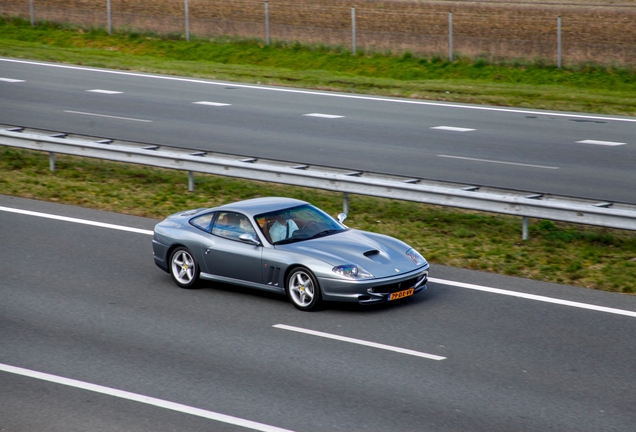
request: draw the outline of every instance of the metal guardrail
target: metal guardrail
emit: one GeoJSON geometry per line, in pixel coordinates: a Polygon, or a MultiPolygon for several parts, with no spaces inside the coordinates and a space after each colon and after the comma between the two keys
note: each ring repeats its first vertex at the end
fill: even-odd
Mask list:
{"type": "Polygon", "coordinates": [[[446,183],[409,178],[315,166],[294,164],[271,160],[243,157],[130,142],[107,140],[64,134],[7,127],[0,130],[0,145],[43,151],[50,153],[50,169],[54,170],[56,153],[189,171],[189,190],[194,188],[194,172],[204,173],[342,192],[344,196],[344,210],[348,213],[348,194],[357,194],[519,216],[523,218],[522,239],[528,239],[528,217],[630,230],[636,230],[636,205],[602,202],[543,194],[487,188],[477,186],[446,183]]]}

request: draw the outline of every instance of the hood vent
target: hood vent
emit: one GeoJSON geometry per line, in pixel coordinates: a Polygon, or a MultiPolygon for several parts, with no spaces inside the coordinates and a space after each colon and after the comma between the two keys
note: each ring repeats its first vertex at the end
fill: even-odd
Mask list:
{"type": "Polygon", "coordinates": [[[380,251],[376,249],[377,250],[370,250],[366,252],[364,252],[364,255],[369,258],[371,258],[375,256],[376,255],[380,254],[380,251]]]}

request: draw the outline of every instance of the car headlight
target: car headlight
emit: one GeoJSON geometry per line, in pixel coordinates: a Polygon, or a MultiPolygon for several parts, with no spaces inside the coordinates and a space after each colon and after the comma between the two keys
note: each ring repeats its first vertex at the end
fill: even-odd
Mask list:
{"type": "Polygon", "coordinates": [[[427,262],[425,258],[418,252],[415,249],[411,248],[406,253],[409,258],[418,266],[419,266],[423,265],[428,263],[427,262]]]}
{"type": "Polygon", "coordinates": [[[354,265],[340,265],[342,266],[337,266],[332,269],[332,271],[343,276],[355,279],[368,278],[374,277],[373,275],[362,268],[354,265]]]}

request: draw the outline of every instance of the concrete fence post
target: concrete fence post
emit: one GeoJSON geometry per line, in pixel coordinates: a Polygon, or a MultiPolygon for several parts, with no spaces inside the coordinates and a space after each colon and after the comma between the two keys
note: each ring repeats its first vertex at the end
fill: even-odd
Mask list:
{"type": "Polygon", "coordinates": [[[190,42],[190,38],[189,19],[189,7],[188,0],[185,0],[185,6],[184,4],[185,10],[185,25],[186,41],[190,42]]]}
{"type": "Polygon", "coordinates": [[[111,35],[112,35],[112,19],[111,4],[111,0],[107,0],[107,20],[108,34],[111,35]]]}
{"type": "Polygon", "coordinates": [[[559,15],[557,18],[557,65],[560,70],[562,67],[562,49],[561,28],[561,18],[559,15]]]}
{"type": "Polygon", "coordinates": [[[453,62],[453,17],[452,12],[449,12],[449,61],[453,62]]]}
{"type": "Polygon", "coordinates": [[[269,12],[268,1],[264,1],[265,15],[265,25],[266,41],[266,45],[269,46],[270,44],[270,35],[269,16],[269,12]]]}
{"type": "Polygon", "coordinates": [[[355,57],[356,53],[356,44],[357,46],[356,37],[356,14],[355,9],[353,6],[351,9],[352,30],[352,53],[355,57]]]}

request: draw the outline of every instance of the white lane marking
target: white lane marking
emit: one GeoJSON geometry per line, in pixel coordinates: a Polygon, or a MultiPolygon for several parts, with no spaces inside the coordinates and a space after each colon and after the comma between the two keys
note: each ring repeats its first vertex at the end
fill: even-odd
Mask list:
{"type": "MultiPolygon", "coordinates": [[[[407,99],[392,99],[380,97],[334,93],[308,90],[301,90],[295,89],[244,84],[232,83],[232,87],[301,94],[374,101],[442,107],[461,109],[502,112],[571,118],[576,118],[626,122],[636,122],[636,118],[623,118],[596,116],[591,115],[562,113],[558,112],[535,111],[509,108],[511,109],[497,107],[464,105],[407,99]]],[[[187,78],[146,74],[122,71],[92,68],[68,65],[40,63],[39,62],[4,58],[0,58],[0,61],[68,69],[128,76],[175,81],[220,86],[227,86],[229,82],[218,82],[187,78]]]]}
{"type": "Polygon", "coordinates": [[[15,83],[21,82],[25,82],[25,80],[14,79],[8,78],[0,78],[1,83],[2,82],[15,83]]]}
{"type": "Polygon", "coordinates": [[[615,142],[606,141],[592,140],[580,140],[582,141],[578,141],[575,143],[586,144],[598,145],[611,146],[615,146],[624,145],[627,143],[615,142]]]}
{"type": "Polygon", "coordinates": [[[313,117],[323,118],[332,119],[338,118],[342,118],[345,116],[337,115],[326,114],[316,113],[311,113],[307,114],[303,114],[304,116],[313,117]]]}
{"type": "Polygon", "coordinates": [[[277,324],[272,327],[307,334],[320,337],[342,341],[386,350],[435,360],[444,360],[446,357],[439,356],[402,348],[356,339],[307,329],[281,324],[277,324]]]}
{"type": "Polygon", "coordinates": [[[431,129],[441,130],[450,131],[465,132],[470,131],[474,131],[475,129],[446,126],[438,126],[434,127],[431,127],[431,129]]]}
{"type": "Polygon", "coordinates": [[[197,102],[191,102],[194,104],[198,104],[203,105],[220,107],[225,106],[229,106],[232,104],[215,102],[205,101],[199,101],[197,102]]]}
{"type": "Polygon", "coordinates": [[[68,110],[64,110],[64,112],[74,114],[93,116],[108,118],[122,120],[130,121],[145,122],[149,123],[154,121],[151,120],[139,119],[123,117],[107,115],[100,114],[94,113],[83,112],[68,110]]]}
{"type": "Polygon", "coordinates": [[[465,160],[481,162],[493,163],[500,164],[520,166],[536,168],[547,169],[560,169],[560,167],[547,166],[518,163],[491,160],[465,157],[446,155],[437,155],[438,157],[465,160]]]}
{"type": "Polygon", "coordinates": [[[636,312],[583,303],[537,295],[518,292],[483,286],[434,278],[429,278],[430,282],[481,291],[497,294],[510,296],[533,300],[573,307],[615,314],[633,317],[636,317],[636,312]]]}
{"type": "MultiPolygon", "coordinates": [[[[549,297],[535,295],[477,285],[434,278],[429,278],[429,281],[436,283],[483,291],[492,293],[517,297],[580,308],[627,316],[636,317],[636,312],[583,303],[557,299],[549,297]]],[[[8,212],[52,219],[94,226],[125,231],[149,235],[153,236],[153,231],[135,228],[68,217],[13,208],[0,206],[0,211],[4,211],[8,212]]]]}
{"type": "Polygon", "coordinates": [[[153,231],[105,223],[81,219],[50,214],[6,207],[0,206],[0,211],[15,213],[32,216],[45,218],[69,222],[100,227],[114,229],[118,230],[138,233],[142,234],[153,235],[153,231]]]}
{"type": "Polygon", "coordinates": [[[292,432],[288,430],[219,413],[147,396],[81,381],[13,366],[0,363],[0,371],[28,377],[76,388],[102,394],[145,404],[200,417],[224,423],[238,426],[258,431],[269,432],[292,432]]]}
{"type": "Polygon", "coordinates": [[[115,91],[99,89],[94,89],[85,91],[89,92],[104,94],[120,94],[124,93],[120,91],[115,91]]]}

